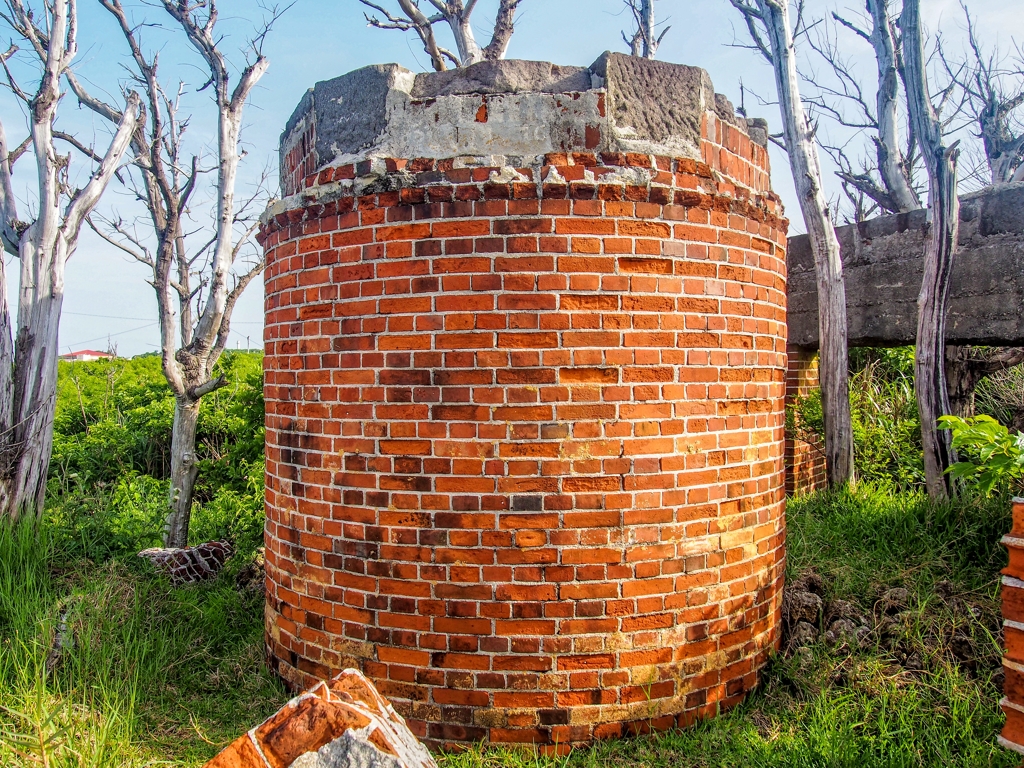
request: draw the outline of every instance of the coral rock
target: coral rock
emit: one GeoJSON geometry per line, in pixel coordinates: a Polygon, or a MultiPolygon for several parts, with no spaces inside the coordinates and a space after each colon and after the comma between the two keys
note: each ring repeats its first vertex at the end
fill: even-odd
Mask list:
{"type": "Polygon", "coordinates": [[[814,625],[805,621],[801,621],[796,624],[789,637],[789,646],[792,648],[797,648],[811,644],[817,641],[819,635],[819,631],[814,625]]]}
{"type": "Polygon", "coordinates": [[[790,623],[794,625],[802,620],[817,626],[823,609],[823,601],[819,596],[811,592],[786,590],[783,611],[790,623]]]}
{"type": "Polygon", "coordinates": [[[408,728],[404,720],[359,671],[348,668],[328,682],[322,682],[289,702],[271,717],[238,739],[207,764],[205,768],[438,768],[429,753],[408,728]]]}

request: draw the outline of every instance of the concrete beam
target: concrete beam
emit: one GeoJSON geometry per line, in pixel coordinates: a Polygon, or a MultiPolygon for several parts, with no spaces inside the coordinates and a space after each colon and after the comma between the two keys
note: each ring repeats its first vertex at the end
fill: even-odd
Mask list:
{"type": "MultiPolygon", "coordinates": [[[[1024,183],[991,188],[962,198],[959,253],[955,256],[947,324],[947,343],[1024,347],[1024,183]]],[[[927,224],[925,209],[905,214],[886,216],[837,229],[845,271],[850,346],[893,346],[913,344],[916,336],[917,298],[920,289],[927,224]]],[[[788,253],[789,344],[814,349],[818,344],[818,308],[814,269],[807,235],[790,237],[788,253]]]]}

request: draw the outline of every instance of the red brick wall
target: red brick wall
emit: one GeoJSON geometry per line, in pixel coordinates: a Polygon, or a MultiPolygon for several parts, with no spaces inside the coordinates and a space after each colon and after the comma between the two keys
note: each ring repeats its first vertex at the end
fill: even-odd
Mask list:
{"type": "MultiPolygon", "coordinates": [[[[774,195],[737,185],[694,160],[634,155],[548,155],[542,179],[555,167],[566,183],[538,184],[532,168],[519,168],[527,182],[491,183],[492,168],[457,168],[453,160],[390,160],[387,167],[417,174],[412,187],[319,203],[315,197],[270,221],[260,235],[267,251],[266,328],[268,649],[279,673],[297,688],[344,666],[360,666],[429,742],[520,741],[564,744],[691,721],[741,700],[776,641],[784,564],[785,227],[774,195]],[[601,183],[626,166],[650,168],[650,186],[601,183]]],[[[737,148],[707,144],[704,155],[739,173],[746,162],[767,178],[763,148],[739,142],[711,120],[708,134],[737,148]]],[[[369,170],[348,165],[307,180],[307,191],[369,170]]]]}
{"type": "MultiPolygon", "coordinates": [[[[812,492],[824,488],[826,484],[824,442],[822,438],[806,430],[787,430],[785,447],[786,487],[787,496],[812,492]]],[[[788,351],[788,366],[786,376],[786,406],[792,408],[798,399],[809,395],[819,387],[818,360],[817,351],[789,346],[788,351]]]]}
{"type": "Polygon", "coordinates": [[[1002,540],[1009,552],[1009,564],[1002,572],[1002,608],[1005,652],[1003,660],[1004,676],[1004,696],[1000,703],[1007,720],[998,741],[1006,747],[1024,755],[1024,498],[1013,499],[1013,528],[1002,540]]]}

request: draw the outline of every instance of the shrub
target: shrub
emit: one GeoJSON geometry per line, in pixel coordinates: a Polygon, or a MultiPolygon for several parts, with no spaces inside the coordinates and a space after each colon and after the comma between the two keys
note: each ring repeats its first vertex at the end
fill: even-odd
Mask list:
{"type": "MultiPolygon", "coordinates": [[[[858,478],[892,490],[910,490],[923,485],[924,477],[920,429],[913,383],[913,348],[907,347],[890,349],[855,349],[850,352],[851,369],[850,388],[851,414],[855,446],[855,467],[858,478]]],[[[801,438],[810,441],[814,435],[824,435],[824,418],[820,389],[798,399],[787,413],[787,428],[801,438]]]]}
{"type": "Polygon", "coordinates": [[[851,407],[855,446],[855,465],[858,478],[898,490],[910,490],[924,484],[924,476],[920,426],[913,382],[912,357],[908,367],[903,350],[881,350],[881,355],[867,358],[863,367],[853,372],[850,381],[851,407]]]}
{"type": "Polygon", "coordinates": [[[1011,434],[1008,429],[990,416],[981,415],[967,419],[951,416],[940,417],[940,428],[951,429],[953,448],[961,453],[965,460],[956,463],[947,470],[954,478],[975,487],[985,495],[991,495],[994,490],[1016,486],[1021,488],[1024,477],[1024,433],[1011,434]]]}

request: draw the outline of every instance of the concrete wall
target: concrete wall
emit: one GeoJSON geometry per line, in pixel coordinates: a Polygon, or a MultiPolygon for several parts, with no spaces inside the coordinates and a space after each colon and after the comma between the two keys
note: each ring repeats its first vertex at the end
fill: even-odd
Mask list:
{"type": "MultiPolygon", "coordinates": [[[[963,197],[961,212],[960,249],[954,260],[946,340],[952,344],[1024,346],[1024,184],[1012,184],[963,197]]],[[[915,344],[917,308],[927,227],[926,210],[888,216],[838,228],[845,271],[849,329],[850,346],[891,346],[915,344]]],[[[790,237],[788,256],[789,343],[797,347],[816,348],[818,344],[817,297],[813,262],[807,236],[790,237]]]]}

